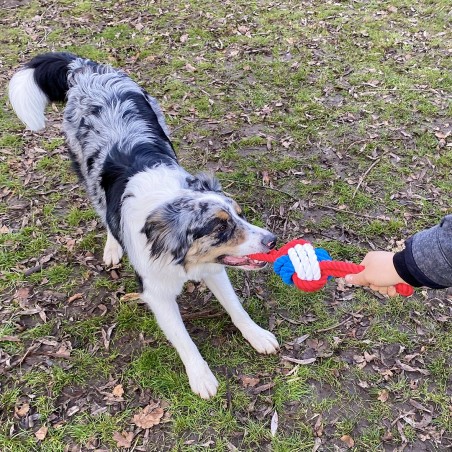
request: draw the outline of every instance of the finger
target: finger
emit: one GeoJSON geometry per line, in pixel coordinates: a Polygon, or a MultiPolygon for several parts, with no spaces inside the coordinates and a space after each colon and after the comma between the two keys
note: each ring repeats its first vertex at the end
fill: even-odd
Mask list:
{"type": "Polygon", "coordinates": [[[350,274],[345,276],[345,279],[348,284],[367,286],[369,285],[369,281],[367,279],[365,275],[365,271],[363,271],[357,274],[350,274]]]}
{"type": "Polygon", "coordinates": [[[388,292],[387,292],[389,296],[393,297],[397,295],[397,292],[394,286],[390,286],[389,288],[388,286],[388,292]]]}

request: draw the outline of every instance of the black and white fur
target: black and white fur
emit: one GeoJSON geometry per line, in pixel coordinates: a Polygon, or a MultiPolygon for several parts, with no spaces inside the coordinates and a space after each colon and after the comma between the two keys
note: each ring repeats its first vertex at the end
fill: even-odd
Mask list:
{"type": "Polygon", "coordinates": [[[192,176],[179,166],[170,140],[167,127],[158,102],[121,71],[66,53],[49,53],[35,57],[12,77],[9,87],[9,98],[16,113],[29,129],[37,131],[45,127],[45,109],[49,101],[67,101],[63,124],[73,165],[91,200],[107,229],[107,239],[103,257],[106,265],[117,264],[126,251],[142,285],[141,296],[153,312],[162,330],[178,352],[185,366],[192,390],[205,399],[216,394],[218,383],[184,327],[176,300],[187,280],[203,280],[230,315],[233,322],[253,347],[260,353],[275,353],[279,346],[274,335],[258,326],[244,310],[229,281],[224,264],[254,270],[262,265],[244,256],[252,253],[265,252],[274,247],[276,238],[269,232],[246,222],[237,204],[223,194],[217,179],[204,175],[192,176]]]}

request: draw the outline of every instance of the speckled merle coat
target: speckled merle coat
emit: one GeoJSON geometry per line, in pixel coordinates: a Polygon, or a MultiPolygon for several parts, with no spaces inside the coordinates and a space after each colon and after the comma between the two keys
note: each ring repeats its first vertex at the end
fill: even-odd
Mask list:
{"type": "Polygon", "coordinates": [[[73,165],[93,204],[107,228],[108,234],[103,256],[106,265],[117,264],[125,250],[142,283],[142,298],[154,313],[161,328],[177,350],[185,366],[192,391],[207,399],[216,393],[218,383],[185,329],[175,300],[188,279],[203,280],[231,316],[233,322],[254,348],[261,353],[274,353],[279,346],[273,334],[256,325],[244,310],[231,285],[224,269],[225,265],[248,269],[258,269],[263,265],[248,258],[248,254],[268,251],[274,247],[276,238],[272,233],[249,223],[245,220],[237,203],[222,193],[220,185],[215,178],[205,175],[191,176],[178,164],[161,109],[156,101],[123,72],[68,53],[50,53],[37,56],[15,74],[9,83],[9,98],[16,113],[29,129],[37,131],[45,127],[45,108],[49,101],[67,101],[63,124],[73,165]]]}

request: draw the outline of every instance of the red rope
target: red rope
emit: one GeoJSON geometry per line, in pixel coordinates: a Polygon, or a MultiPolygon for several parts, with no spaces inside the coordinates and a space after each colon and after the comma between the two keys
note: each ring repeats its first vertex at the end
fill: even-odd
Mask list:
{"type": "MultiPolygon", "coordinates": [[[[340,261],[321,261],[319,264],[321,272],[321,278],[318,280],[308,281],[299,279],[296,273],[293,274],[292,279],[294,283],[300,290],[308,292],[314,292],[324,287],[327,281],[329,276],[338,277],[343,277],[349,274],[354,274],[359,273],[365,269],[364,266],[352,263],[340,261]]],[[[290,241],[278,250],[273,250],[268,253],[257,253],[248,256],[252,259],[267,262],[273,262],[278,258],[287,254],[289,249],[298,244],[302,245],[310,242],[301,239],[290,241]]],[[[405,283],[395,284],[396,292],[403,296],[411,296],[414,292],[413,287],[405,283]]]]}

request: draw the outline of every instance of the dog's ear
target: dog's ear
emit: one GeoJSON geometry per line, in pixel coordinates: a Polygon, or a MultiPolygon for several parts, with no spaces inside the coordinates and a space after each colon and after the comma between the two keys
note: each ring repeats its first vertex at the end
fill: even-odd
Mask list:
{"type": "Polygon", "coordinates": [[[195,176],[191,176],[186,178],[188,188],[197,191],[206,191],[221,192],[222,191],[220,182],[214,176],[204,173],[200,173],[195,176]]]}
{"type": "Polygon", "coordinates": [[[170,254],[175,263],[182,264],[189,248],[193,242],[193,236],[189,233],[194,209],[194,200],[185,198],[181,198],[171,203],[168,203],[154,210],[147,218],[141,232],[146,235],[150,248],[151,258],[157,258],[166,253],[170,254]]]}

